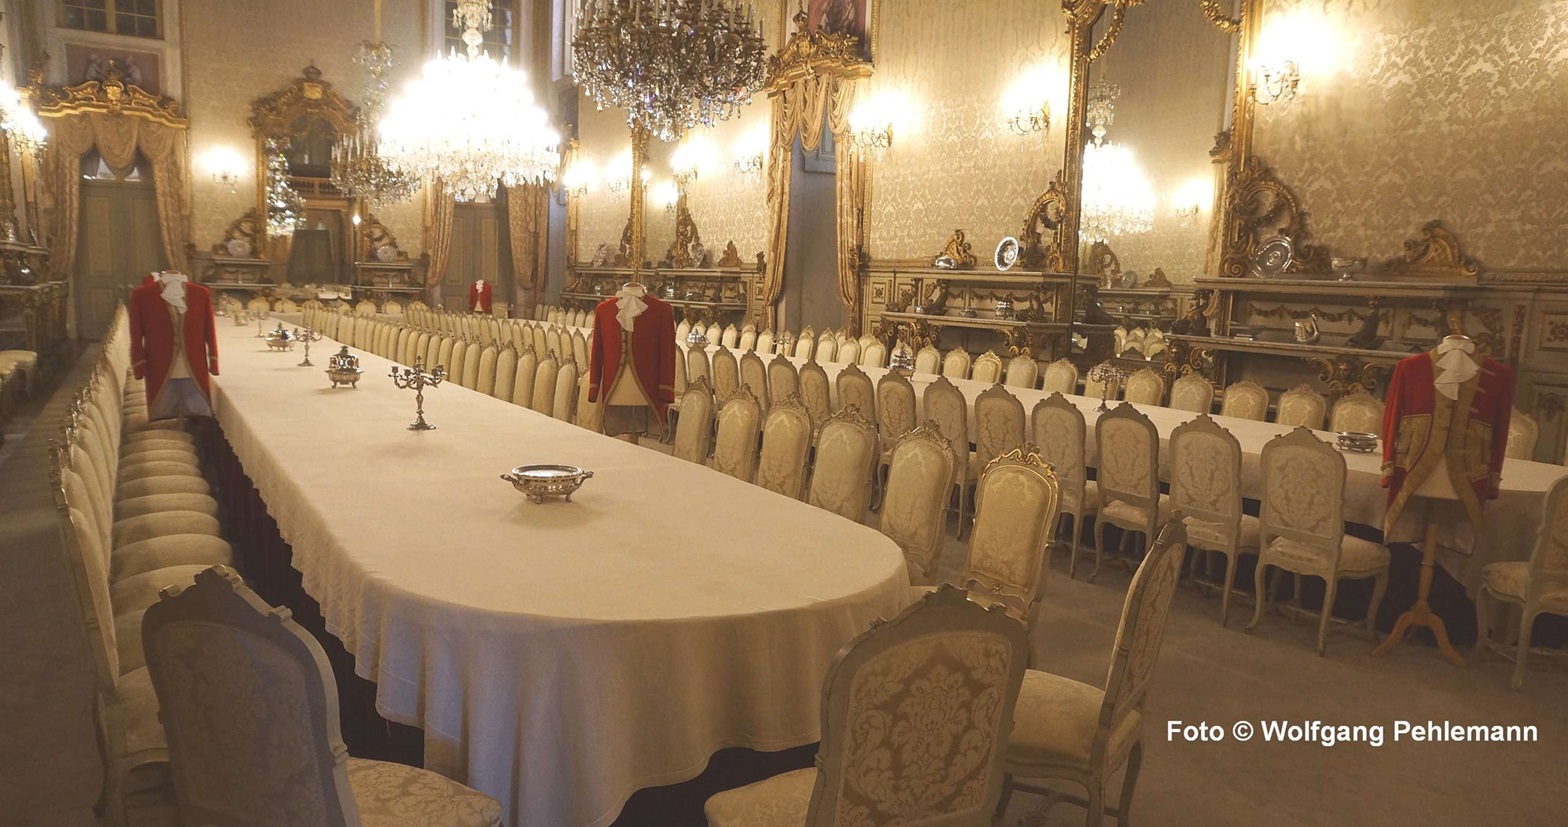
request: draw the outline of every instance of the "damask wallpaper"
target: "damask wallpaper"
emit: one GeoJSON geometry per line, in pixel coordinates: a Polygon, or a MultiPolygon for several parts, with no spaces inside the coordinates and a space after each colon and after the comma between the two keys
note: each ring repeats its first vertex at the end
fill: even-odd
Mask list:
{"type": "MultiPolygon", "coordinates": [[[[256,205],[255,143],[248,125],[251,100],[279,90],[298,78],[305,66],[314,63],[341,94],[358,104],[363,98],[363,72],[352,62],[353,48],[373,34],[372,3],[323,3],[318,0],[271,0],[261,4],[246,0],[204,0],[183,5],[184,85],[191,134],[194,243],[202,250],[221,240],[229,223],[256,205]],[[219,147],[235,150],[246,160],[236,192],[216,182],[204,162],[204,152],[219,147]]],[[[423,35],[426,3],[421,0],[384,0],[383,38],[394,47],[393,92],[418,71],[425,54],[423,35]]],[[[422,252],[423,194],[408,203],[379,207],[374,212],[393,232],[402,248],[414,257],[422,252]]]]}
{"type": "Polygon", "coordinates": [[[580,158],[594,166],[597,179],[579,203],[576,261],[587,262],[600,244],[607,244],[613,256],[618,247],[630,210],[628,194],[612,194],[606,186],[606,168],[619,157],[629,157],[630,139],[624,113],[620,110],[597,111],[591,100],[581,96],[579,103],[579,126],[580,158]]]}
{"type": "Polygon", "coordinates": [[[881,4],[876,74],[870,84],[873,95],[896,95],[909,105],[895,133],[894,144],[871,170],[870,253],[874,259],[925,259],[937,253],[955,228],[964,228],[977,250],[987,253],[1002,236],[1018,234],[1028,209],[1061,167],[1063,144],[1060,123],[1066,112],[1068,43],[1059,4],[1024,0],[997,0],[981,3],[954,3],[941,0],[898,0],[881,4]],[[1021,137],[1009,131],[1000,100],[1007,89],[1033,71],[1043,74],[1054,123],[1050,131],[1021,137]]]}
{"type": "Polygon", "coordinates": [[[1528,0],[1486,3],[1463,0],[1273,0],[1263,24],[1293,14],[1325,18],[1342,53],[1332,72],[1304,72],[1299,97],[1285,106],[1258,107],[1255,153],[1293,187],[1307,211],[1313,236],[1337,254],[1385,259],[1399,253],[1403,240],[1416,237],[1425,221],[1440,218],[1487,271],[1568,271],[1568,200],[1561,196],[1568,188],[1568,83],[1568,1],[1528,0]]]}

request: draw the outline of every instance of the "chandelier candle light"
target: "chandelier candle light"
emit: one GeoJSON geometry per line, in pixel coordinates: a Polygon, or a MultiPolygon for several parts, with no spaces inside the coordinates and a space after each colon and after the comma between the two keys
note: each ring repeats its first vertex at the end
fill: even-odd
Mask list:
{"type": "Polygon", "coordinates": [[[423,416],[423,390],[427,387],[436,388],[446,379],[447,375],[444,366],[438,365],[431,373],[424,373],[423,358],[415,358],[412,368],[401,368],[395,365],[391,368],[390,377],[398,389],[414,389],[416,393],[416,420],[408,426],[408,430],[419,431],[434,430],[436,426],[427,423],[423,416]]]}

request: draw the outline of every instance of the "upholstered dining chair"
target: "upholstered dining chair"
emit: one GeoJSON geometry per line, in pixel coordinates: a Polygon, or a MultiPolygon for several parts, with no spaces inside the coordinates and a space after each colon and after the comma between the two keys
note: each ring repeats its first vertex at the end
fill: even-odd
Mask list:
{"type": "Polygon", "coordinates": [[[1226,386],[1221,403],[1220,416],[1260,421],[1266,421],[1268,412],[1268,391],[1261,386],[1249,380],[1241,380],[1226,386]]]}
{"type": "Polygon", "coordinates": [[[993,351],[989,350],[977,358],[971,370],[971,378],[978,382],[989,383],[1000,383],[1002,376],[1003,366],[1000,357],[993,351]]]}
{"type": "Polygon", "coordinates": [[[723,327],[718,344],[729,349],[733,349],[737,347],[740,339],[740,332],[733,323],[723,327]]]}
{"type": "Polygon", "coordinates": [[[740,384],[739,364],[733,352],[722,345],[712,353],[710,366],[713,392],[718,399],[727,398],[740,384]]]}
{"type": "Polygon", "coordinates": [[[1042,389],[1048,393],[1055,392],[1067,395],[1077,394],[1078,372],[1077,367],[1066,358],[1055,360],[1045,368],[1042,389]]]}
{"type": "Polygon", "coordinates": [[[767,399],[776,401],[799,393],[799,379],[797,370],[790,358],[783,354],[778,354],[768,363],[766,371],[767,385],[767,399]]]}
{"type": "Polygon", "coordinates": [[[589,350],[589,345],[586,337],[579,331],[573,331],[570,336],[572,353],[574,358],[578,364],[586,369],[590,359],[589,350]]]}
{"type": "Polygon", "coordinates": [[[703,337],[711,342],[712,341],[708,336],[708,325],[704,322],[699,320],[691,325],[691,332],[703,337]]]}
{"type": "Polygon", "coordinates": [[[602,433],[604,428],[603,421],[603,409],[599,405],[589,401],[589,393],[591,389],[591,378],[587,372],[581,372],[578,377],[573,414],[573,422],[578,426],[594,433],[602,433]]]}
{"type": "Polygon", "coordinates": [[[823,367],[813,359],[800,367],[798,375],[798,383],[801,400],[811,416],[814,429],[819,431],[832,412],[832,385],[823,367]]]}
{"type": "Polygon", "coordinates": [[[1165,389],[1163,377],[1151,368],[1144,368],[1132,374],[1127,380],[1123,393],[1124,400],[1133,404],[1162,405],[1165,389]]]}
{"type": "Polygon", "coordinates": [[[930,583],[930,574],[943,537],[944,507],[953,475],[953,457],[950,443],[934,422],[929,422],[899,437],[889,454],[887,479],[882,494],[879,530],[903,549],[912,584],[930,583]]]}
{"type": "Polygon", "coordinates": [[[1119,324],[1112,330],[1113,340],[1114,355],[1121,356],[1125,354],[1129,351],[1128,338],[1128,331],[1125,324],[1119,324]]]}
{"type": "Polygon", "coordinates": [[[1204,414],[1210,413],[1212,408],[1214,393],[1213,385],[1201,375],[1194,373],[1179,377],[1172,385],[1169,405],[1172,409],[1204,414]]]}
{"type": "Polygon", "coordinates": [[[542,360],[551,353],[551,346],[547,335],[545,326],[542,324],[536,324],[532,330],[533,347],[538,359],[542,360]]]}
{"type": "Polygon", "coordinates": [[[1301,384],[1281,394],[1278,401],[1275,420],[1277,424],[1289,427],[1303,426],[1316,430],[1323,429],[1327,408],[1327,403],[1323,396],[1305,384],[1301,384]]]}
{"type": "Polygon", "coordinates": [[[916,420],[917,410],[916,396],[913,386],[907,378],[895,371],[889,371],[877,382],[875,408],[879,432],[885,452],[891,449],[894,442],[918,424],[916,420]]]}
{"type": "Polygon", "coordinates": [[[465,354],[462,365],[462,386],[471,389],[477,389],[482,366],[481,362],[483,350],[480,344],[476,341],[472,341],[465,347],[465,354]]]}
{"type": "Polygon", "coordinates": [[[879,341],[874,340],[869,343],[862,345],[858,364],[862,367],[882,368],[887,366],[887,350],[885,344],[879,341]]]}
{"type": "Polygon", "coordinates": [[[1159,492],[1158,467],[1159,434],[1152,421],[1130,404],[1124,403],[1098,417],[1096,424],[1097,457],[1097,482],[1100,504],[1094,532],[1095,542],[1095,566],[1087,580],[1094,581],[1103,562],[1104,532],[1109,525],[1122,529],[1124,546],[1127,532],[1141,533],[1147,542],[1164,518],[1168,505],[1159,492]]]}
{"type": "Polygon", "coordinates": [[[712,796],[703,807],[708,827],[778,827],[782,825],[900,825],[904,827],[940,827],[989,824],[1001,796],[1003,751],[1014,725],[1016,700],[1029,653],[1023,626],[998,603],[986,608],[950,585],[935,591],[887,622],[879,622],[843,647],[828,670],[822,696],[822,738],[815,767],[790,772],[712,796]],[[958,729],[930,731],[932,714],[958,729]]]}
{"type": "Polygon", "coordinates": [[[712,448],[714,402],[712,393],[705,378],[701,377],[689,384],[680,400],[680,415],[677,421],[672,446],[672,453],[675,457],[699,464],[704,464],[712,448]]]}
{"type": "Polygon", "coordinates": [[[717,414],[717,425],[712,467],[717,471],[750,483],[755,475],[757,460],[757,445],[761,419],[761,409],[749,385],[743,385],[724,401],[717,414]]]}
{"type": "Polygon", "coordinates": [[[841,370],[835,379],[835,386],[838,392],[838,402],[840,410],[853,404],[871,423],[877,423],[875,385],[866,373],[857,365],[850,363],[841,370]]]}
{"type": "Polygon", "coordinates": [[[750,351],[756,349],[757,332],[754,324],[745,324],[741,330],[738,341],[735,347],[742,351],[750,351]]]}
{"type": "Polygon", "coordinates": [[[1384,415],[1384,403],[1365,391],[1355,391],[1339,398],[1332,407],[1330,413],[1329,431],[1338,432],[1353,432],[1377,434],[1381,432],[1384,415]]]}
{"type": "Polygon", "coordinates": [[[1145,358],[1151,361],[1155,360],[1158,356],[1166,352],[1168,346],[1165,333],[1155,327],[1149,331],[1144,342],[1143,351],[1145,358]]]}
{"type": "Polygon", "coordinates": [[[839,343],[836,362],[840,364],[849,365],[856,365],[861,355],[861,347],[857,339],[848,339],[839,343]]]}
{"type": "Polygon", "coordinates": [[[579,367],[573,358],[568,357],[559,366],[554,389],[554,395],[550,412],[552,417],[563,422],[575,422],[574,413],[578,390],[579,367]]]}
{"type": "Polygon", "coordinates": [[[969,352],[960,347],[955,347],[942,359],[942,375],[951,380],[961,380],[969,378],[972,362],[972,358],[969,352]]]}
{"type": "Polygon", "coordinates": [[[424,367],[427,372],[439,366],[447,370],[450,376],[455,342],[450,336],[443,336],[438,339],[431,339],[431,352],[427,356],[424,367]]]}
{"type": "Polygon", "coordinates": [[[686,380],[688,385],[695,382],[699,378],[707,379],[711,387],[712,382],[711,369],[708,355],[705,347],[699,346],[686,346],[685,360],[687,364],[686,371],[686,380]]]}
{"type": "Polygon", "coordinates": [[[963,527],[971,510],[971,485],[978,480],[978,471],[971,459],[968,437],[968,402],[959,389],[944,375],[926,386],[921,396],[921,408],[926,419],[936,422],[943,433],[955,435],[950,439],[954,455],[954,473],[953,484],[957,495],[959,526],[963,527]]]}
{"type": "Polygon", "coordinates": [[[819,363],[832,363],[837,360],[838,344],[839,340],[832,329],[823,331],[818,337],[816,349],[811,359],[819,363]]]}
{"type": "Polygon", "coordinates": [[[1061,500],[1060,517],[1072,516],[1072,525],[1068,551],[1071,577],[1075,575],[1078,542],[1083,532],[1084,518],[1098,512],[1099,498],[1097,483],[1086,480],[1085,455],[1087,429],[1084,414],[1059,391],[1037,403],[1031,412],[1031,439],[1042,459],[1051,465],[1056,475],[1061,500]]]}
{"type": "Polygon", "coordinates": [[[339,733],[336,681],[326,655],[314,638],[291,619],[288,609],[272,609],[245,586],[237,574],[224,566],[202,572],[188,588],[171,587],[146,613],[143,636],[151,679],[168,739],[169,764],[181,821],[186,824],[220,824],[233,827],[408,824],[415,813],[420,823],[470,827],[501,827],[503,811],[500,802],[435,773],[407,765],[349,757],[339,733]]]}
{"type": "Polygon", "coordinates": [[[1533,459],[1539,436],[1539,426],[1534,418],[1514,408],[1511,415],[1504,457],[1528,460],[1533,459]]]}
{"type": "Polygon", "coordinates": [[[474,389],[485,395],[493,395],[495,384],[498,355],[497,349],[493,344],[482,349],[476,362],[476,379],[474,389]]]}
{"type": "Polygon", "coordinates": [[[935,376],[940,371],[942,360],[941,352],[933,346],[928,344],[919,349],[915,356],[913,373],[917,375],[935,376]]]}
{"type": "Polygon", "coordinates": [[[1238,440],[1205,413],[1173,430],[1169,440],[1170,506],[1184,513],[1189,547],[1193,552],[1195,569],[1208,553],[1218,553],[1226,559],[1221,601],[1221,627],[1227,624],[1237,563],[1242,554],[1258,554],[1260,527],[1259,518],[1242,513],[1242,496],[1240,491],[1242,450],[1238,440]]]}
{"type": "Polygon", "coordinates": [[[1130,812],[1142,764],[1144,707],[1167,624],[1183,558],[1184,531],[1175,518],[1163,527],[1134,575],[1125,600],[1112,651],[1104,689],[1033,669],[1026,671],[1014,714],[1015,726],[1008,743],[1003,797],[996,811],[1002,811],[1014,790],[1046,795],[1086,807],[1088,825],[1099,827],[1105,815],[1115,815],[1118,825],[1130,825],[1130,812]],[[1018,782],[1017,778],[1065,781],[1082,786],[1088,794],[1084,799],[1064,797],[1043,786],[1018,782]],[[1109,780],[1125,766],[1117,808],[1106,807],[1109,780]]]}
{"type": "Polygon", "coordinates": [[[1476,660],[1490,648],[1515,662],[1510,684],[1515,690],[1522,686],[1536,618],[1541,614],[1568,616],[1568,476],[1557,480],[1547,492],[1535,546],[1529,561],[1491,563],[1482,569],[1482,579],[1475,598],[1479,638],[1474,651],[1476,660]],[[1519,626],[1513,631],[1517,637],[1512,652],[1494,641],[1493,634],[1505,620],[1493,611],[1499,602],[1518,607],[1519,626]]]}
{"type": "Polygon", "coordinates": [[[766,355],[771,357],[775,352],[775,338],[774,333],[770,330],[764,330],[758,334],[754,350],[758,354],[766,355]]]}
{"type": "Polygon", "coordinates": [[[871,475],[879,456],[876,433],[871,423],[862,416],[857,406],[849,405],[828,418],[822,425],[817,436],[817,445],[806,503],[857,522],[863,521],[869,503],[871,475]]]}
{"type": "Polygon", "coordinates": [[[790,355],[800,359],[809,360],[814,356],[817,343],[813,327],[808,326],[801,330],[790,355]]]}
{"type": "Polygon", "coordinates": [[[682,346],[686,345],[693,326],[689,320],[683,319],[676,325],[675,334],[675,339],[676,343],[682,346]]]}
{"type": "Polygon", "coordinates": [[[977,396],[973,405],[975,443],[976,448],[970,463],[974,464],[975,478],[993,460],[1013,450],[1025,441],[1026,415],[1021,401],[1002,384],[996,383],[977,396]]]}
{"type": "Polygon", "coordinates": [[[1025,353],[1014,357],[1008,361],[1003,380],[1004,384],[1013,387],[1020,387],[1033,390],[1038,381],[1039,375],[1039,365],[1032,355],[1025,353]]]}
{"type": "Polygon", "coordinates": [[[561,366],[555,355],[551,354],[539,362],[534,377],[530,409],[548,415],[553,415],[556,380],[561,366]]]}
{"type": "Polygon", "coordinates": [[[1260,513],[1260,551],[1255,573],[1255,610],[1247,630],[1255,630],[1267,605],[1266,570],[1273,567],[1301,576],[1315,576],[1324,579],[1326,588],[1318,625],[1317,650],[1320,656],[1325,653],[1326,633],[1340,579],[1374,579],[1373,593],[1365,621],[1367,636],[1376,638],[1376,614],[1387,585],[1390,562],[1389,550],[1382,545],[1346,534],[1343,516],[1346,463],[1343,454],[1302,426],[1267,443],[1261,454],[1264,487],[1260,513]]]}
{"type": "Polygon", "coordinates": [[[767,490],[798,500],[804,488],[807,460],[812,443],[812,424],[810,414],[795,392],[774,401],[763,419],[761,448],[758,456],[755,484],[767,490]]]}
{"type": "Polygon", "coordinates": [[[974,527],[968,543],[966,566],[957,583],[974,593],[1005,603],[1032,627],[1043,591],[1046,557],[1060,513],[1061,498],[1057,480],[1051,467],[1044,462],[1033,444],[1026,443],[989,463],[977,482],[974,527]]]}
{"type": "Polygon", "coordinates": [[[518,357],[513,344],[509,340],[503,342],[496,356],[491,385],[490,395],[494,398],[510,402],[513,394],[518,357]]]}
{"type": "Polygon", "coordinates": [[[514,405],[532,409],[534,382],[538,370],[538,358],[531,348],[519,354],[514,377],[513,392],[510,400],[514,405]]]}
{"type": "MultiPolygon", "coordinates": [[[[1092,367],[1085,378],[1082,395],[1091,398],[1102,398],[1106,400],[1112,400],[1118,398],[1121,394],[1121,386],[1119,381],[1113,379],[1105,380],[1097,380],[1091,377],[1096,373],[1092,367]]],[[[1110,361],[1101,364],[1111,366],[1110,361]]]]}
{"type": "Polygon", "coordinates": [[[687,346],[677,343],[675,347],[676,353],[674,360],[673,391],[677,401],[688,385],[687,375],[688,371],[688,358],[684,351],[687,346]]]}
{"type": "Polygon", "coordinates": [[[520,321],[512,321],[511,326],[511,336],[513,343],[519,354],[534,347],[531,331],[531,323],[520,321]]]}
{"type": "Polygon", "coordinates": [[[756,351],[749,351],[742,354],[739,363],[739,372],[741,385],[748,388],[761,407],[766,408],[768,401],[768,376],[767,366],[756,351]]]}

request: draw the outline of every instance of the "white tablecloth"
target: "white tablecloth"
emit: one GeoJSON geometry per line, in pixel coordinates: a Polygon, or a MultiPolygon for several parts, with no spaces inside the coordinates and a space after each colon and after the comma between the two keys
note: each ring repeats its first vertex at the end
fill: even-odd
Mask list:
{"type": "Polygon", "coordinates": [[[417,434],[404,429],[414,416],[413,392],[394,389],[384,360],[359,351],[365,373],[357,389],[331,389],[321,369],[338,345],[326,339],[311,347],[316,368],[296,368],[301,352],[269,353],[250,327],[219,326],[222,375],[214,379],[214,407],[221,427],[293,550],[293,562],[362,676],[376,682],[381,714],[425,730],[427,765],[501,799],[513,825],[608,825],[634,790],[694,778],[716,750],[736,745],[772,751],[818,740],[821,683],[834,654],[873,619],[903,608],[908,582],[900,549],[871,529],[669,456],[594,434],[451,384],[425,393],[426,416],[439,430],[417,434]],[[532,505],[496,475],[523,463],[572,463],[597,472],[570,504],[532,505]]]}

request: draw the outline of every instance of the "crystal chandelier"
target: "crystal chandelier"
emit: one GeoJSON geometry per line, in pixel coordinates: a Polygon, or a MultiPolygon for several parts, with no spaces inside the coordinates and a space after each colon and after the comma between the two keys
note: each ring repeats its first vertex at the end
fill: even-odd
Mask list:
{"type": "Polygon", "coordinates": [[[1102,81],[1093,87],[1086,106],[1086,122],[1090,129],[1094,145],[1102,144],[1109,127],[1114,123],[1115,113],[1115,102],[1119,95],[1119,87],[1102,81]]]}
{"type": "Polygon", "coordinates": [[[265,191],[267,206],[267,231],[269,235],[280,236],[292,235],[305,221],[306,206],[302,198],[289,184],[288,162],[283,151],[283,144],[276,140],[269,140],[266,145],[266,174],[265,191]]]}
{"type": "Polygon", "coordinates": [[[1113,237],[1146,232],[1152,229],[1156,200],[1153,189],[1130,149],[1113,143],[1090,143],[1084,148],[1083,187],[1080,235],[1088,241],[1105,241],[1113,237]]]}
{"type": "Polygon", "coordinates": [[[28,102],[15,87],[8,83],[0,82],[0,127],[6,134],[15,150],[28,152],[35,155],[42,150],[47,138],[47,131],[32,109],[28,102]]]}
{"type": "Polygon", "coordinates": [[[534,103],[525,74],[481,53],[482,33],[492,25],[488,2],[481,0],[459,0],[452,25],[463,29],[466,57],[453,54],[426,62],[421,76],[408,85],[401,96],[392,101],[379,127],[380,156],[393,166],[440,181],[461,202],[490,197],[498,187],[553,181],[560,163],[560,134],[549,126],[545,112],[534,103]]]}
{"type": "Polygon", "coordinates": [[[575,81],[600,107],[626,108],[630,126],[644,129],[663,142],[672,142],[698,124],[709,126],[733,116],[763,86],[768,55],[752,7],[743,1],[733,5],[725,0],[583,0],[578,12],[578,29],[573,41],[575,81]]]}
{"type": "Polygon", "coordinates": [[[354,131],[340,137],[332,151],[331,177],[334,185],[349,196],[362,198],[373,204],[395,203],[411,198],[420,185],[418,175],[389,164],[380,156],[375,124],[385,105],[387,89],[386,74],[392,64],[392,47],[378,39],[375,43],[367,40],[361,44],[353,60],[366,71],[366,87],[363,105],[354,131]]]}

